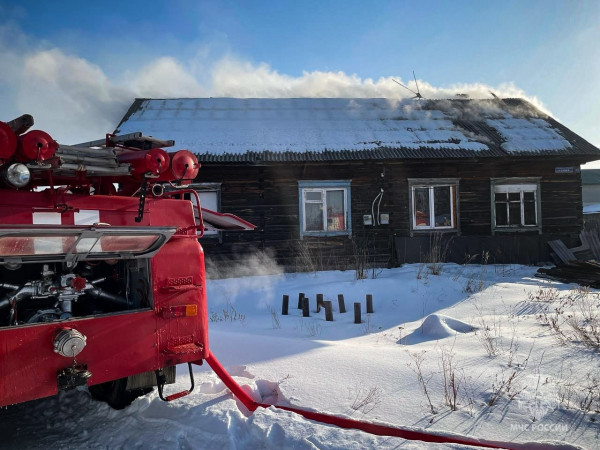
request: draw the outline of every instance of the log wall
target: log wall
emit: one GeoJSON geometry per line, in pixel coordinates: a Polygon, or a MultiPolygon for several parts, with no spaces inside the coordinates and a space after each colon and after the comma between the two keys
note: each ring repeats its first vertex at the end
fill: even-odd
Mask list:
{"type": "MultiPolygon", "coordinates": [[[[459,231],[453,234],[455,239],[468,237],[472,247],[474,237],[480,237],[491,246],[502,241],[503,252],[512,252],[506,242],[515,242],[519,249],[511,258],[518,262],[529,263],[548,260],[547,239],[562,238],[569,245],[575,245],[583,222],[580,173],[557,174],[554,167],[577,166],[582,162],[571,159],[539,158],[515,158],[470,160],[374,161],[315,163],[292,163],[267,165],[203,164],[196,182],[221,183],[221,211],[235,214],[257,225],[254,232],[223,232],[220,239],[202,239],[207,259],[219,263],[238,258],[258,250],[266,251],[288,270],[303,270],[334,268],[353,268],[362,260],[355,255],[367,255],[369,263],[384,267],[412,261],[405,251],[396,251],[398,246],[423,245],[430,237],[430,233],[415,232],[412,237],[410,227],[408,178],[459,178],[459,231]],[[318,237],[300,238],[298,180],[351,180],[352,236],[318,237]],[[542,234],[513,232],[491,233],[491,179],[503,177],[541,177],[542,234]],[[390,215],[390,225],[363,226],[363,214],[370,214],[372,203],[382,187],[384,192],[379,211],[390,215]],[[535,255],[529,253],[532,246],[537,248],[535,255]]],[[[456,262],[463,262],[465,255],[455,257],[456,262]]]]}

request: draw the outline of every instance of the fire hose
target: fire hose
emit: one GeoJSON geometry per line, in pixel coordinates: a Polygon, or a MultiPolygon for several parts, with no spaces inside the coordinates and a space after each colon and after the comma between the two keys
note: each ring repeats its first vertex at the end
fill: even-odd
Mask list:
{"type": "Polygon", "coordinates": [[[207,363],[233,394],[249,411],[253,412],[259,408],[267,408],[272,407],[292,412],[301,415],[307,419],[347,429],[357,429],[374,435],[398,437],[409,440],[437,443],[449,443],[474,446],[486,448],[499,448],[508,449],[521,447],[517,445],[510,446],[506,443],[500,443],[482,442],[475,439],[443,435],[422,431],[418,431],[367,422],[291,407],[266,404],[256,402],[230,375],[210,351],[206,359],[207,363]]]}

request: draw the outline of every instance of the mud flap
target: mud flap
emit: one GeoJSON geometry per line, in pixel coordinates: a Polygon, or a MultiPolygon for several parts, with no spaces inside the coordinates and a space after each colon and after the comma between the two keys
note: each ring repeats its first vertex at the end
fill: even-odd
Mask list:
{"type": "MultiPolygon", "coordinates": [[[[145,389],[157,386],[157,380],[155,375],[155,371],[150,371],[127,377],[126,389],[130,391],[138,389],[145,389]]],[[[164,384],[171,384],[175,383],[176,373],[176,366],[172,366],[161,369],[161,370],[165,378],[164,384]]]]}

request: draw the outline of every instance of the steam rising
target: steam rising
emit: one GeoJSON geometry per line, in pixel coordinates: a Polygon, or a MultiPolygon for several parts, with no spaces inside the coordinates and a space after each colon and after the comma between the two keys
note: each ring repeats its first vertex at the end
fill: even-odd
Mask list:
{"type": "MultiPolygon", "coordinates": [[[[56,47],[36,48],[22,32],[9,25],[0,27],[0,55],[5,63],[0,70],[0,90],[9,93],[3,97],[12,101],[2,102],[0,120],[10,120],[24,113],[32,113],[36,120],[36,127],[49,131],[58,142],[71,143],[99,138],[114,129],[135,97],[165,98],[218,96],[248,98],[254,97],[275,98],[308,97],[380,98],[399,99],[412,97],[412,93],[395,84],[394,78],[416,91],[415,81],[405,81],[397,75],[372,79],[342,72],[305,71],[300,77],[282,74],[265,63],[255,64],[226,55],[212,62],[207,62],[200,56],[194,60],[180,61],[173,57],[165,56],[157,58],[141,68],[123,67],[121,73],[111,77],[107,76],[103,68],[75,55],[68,54],[56,47]]],[[[500,97],[522,97],[544,111],[543,106],[535,97],[531,98],[512,83],[492,87],[482,84],[461,84],[437,87],[423,80],[418,80],[420,92],[426,98],[452,98],[458,93],[467,95],[471,98],[491,98],[490,90],[500,97]]]]}
{"type": "Polygon", "coordinates": [[[248,292],[256,292],[258,297],[251,300],[263,307],[271,305],[275,297],[275,286],[284,269],[278,265],[273,254],[268,251],[256,251],[255,253],[247,256],[240,257],[234,260],[206,260],[206,276],[211,279],[234,278],[226,283],[211,282],[211,302],[224,305],[235,304],[238,299],[248,292]]]}

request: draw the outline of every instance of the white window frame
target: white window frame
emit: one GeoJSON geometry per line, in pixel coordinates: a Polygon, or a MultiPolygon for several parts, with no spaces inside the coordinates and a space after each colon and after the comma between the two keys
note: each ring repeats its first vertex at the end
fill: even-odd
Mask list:
{"type": "MultiPolygon", "coordinates": [[[[541,234],[541,211],[540,178],[518,179],[503,179],[491,179],[491,195],[492,231],[538,230],[541,234]],[[513,225],[508,224],[504,225],[497,224],[496,211],[496,202],[495,193],[520,193],[520,223],[513,225]],[[527,192],[533,192],[534,196],[535,210],[535,224],[525,225],[525,209],[524,194],[527,192]]],[[[510,213],[509,202],[507,202],[507,222],[510,222],[510,213]]]]}
{"type": "Polygon", "coordinates": [[[300,237],[311,236],[327,236],[352,235],[351,222],[350,185],[350,180],[306,180],[304,181],[299,181],[299,205],[300,227],[300,237]],[[339,191],[343,191],[344,205],[344,211],[343,215],[345,228],[341,230],[332,231],[327,229],[327,191],[339,191]],[[323,203],[323,222],[324,230],[312,231],[306,230],[306,203],[323,203]],[[321,192],[321,201],[311,200],[306,200],[306,193],[311,192],[321,192]]]}
{"type": "Polygon", "coordinates": [[[448,232],[458,231],[459,213],[458,209],[459,189],[459,179],[408,179],[409,185],[409,207],[411,230],[413,232],[426,231],[424,232],[437,231],[450,231],[448,232]],[[451,225],[447,226],[435,226],[435,200],[434,187],[450,187],[450,207],[451,225]],[[417,225],[415,201],[415,190],[419,188],[424,188],[428,189],[429,195],[429,209],[430,225],[417,225]],[[454,192],[454,199],[452,195],[454,192]]]}
{"type": "MultiPolygon", "coordinates": [[[[196,191],[200,197],[202,193],[216,193],[216,203],[217,207],[216,212],[221,212],[221,183],[192,183],[187,187],[196,191]]],[[[216,230],[205,230],[204,233],[203,238],[216,239],[222,240],[222,231],[216,230]]],[[[195,205],[195,200],[192,195],[191,200],[195,205]]],[[[202,207],[206,206],[201,204],[201,208],[202,207]]]]}

